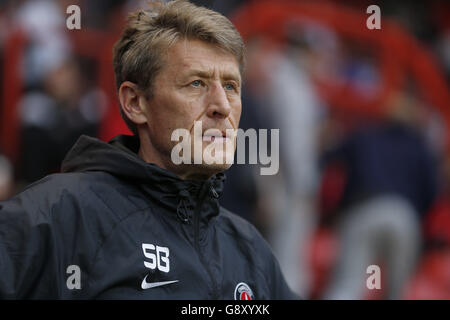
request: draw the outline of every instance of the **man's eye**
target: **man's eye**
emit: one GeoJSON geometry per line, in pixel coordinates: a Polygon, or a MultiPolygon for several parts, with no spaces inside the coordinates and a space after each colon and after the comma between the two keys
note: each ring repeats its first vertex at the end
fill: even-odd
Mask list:
{"type": "Polygon", "coordinates": [[[226,90],[235,90],[235,86],[232,84],[227,84],[224,86],[226,90]]]}
{"type": "Polygon", "coordinates": [[[191,85],[195,87],[199,87],[202,86],[203,82],[200,80],[196,80],[192,82],[191,81],[191,85]]]}

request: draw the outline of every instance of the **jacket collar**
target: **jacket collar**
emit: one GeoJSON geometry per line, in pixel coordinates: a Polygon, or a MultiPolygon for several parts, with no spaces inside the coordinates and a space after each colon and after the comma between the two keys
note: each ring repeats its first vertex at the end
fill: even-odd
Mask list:
{"type": "Polygon", "coordinates": [[[102,171],[107,172],[131,183],[139,188],[150,198],[163,206],[168,210],[177,214],[178,218],[185,223],[190,223],[197,208],[201,220],[208,219],[219,214],[219,206],[218,199],[223,190],[225,175],[221,173],[215,175],[206,180],[183,180],[170,171],[161,168],[154,164],[146,163],[137,155],[139,148],[139,139],[133,136],[119,135],[107,143],[91,137],[82,135],[67,155],[62,164],[62,172],[73,172],[102,171]]]}

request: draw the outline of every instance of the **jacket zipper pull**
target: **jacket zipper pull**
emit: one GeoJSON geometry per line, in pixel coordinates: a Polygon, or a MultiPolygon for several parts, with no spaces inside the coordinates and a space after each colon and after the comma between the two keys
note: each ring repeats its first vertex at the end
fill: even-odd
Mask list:
{"type": "Polygon", "coordinates": [[[188,216],[184,214],[183,214],[180,212],[178,212],[178,217],[181,221],[181,222],[185,224],[189,224],[190,222],[190,220],[188,216]]]}
{"type": "Polygon", "coordinates": [[[212,185],[210,188],[213,196],[215,197],[213,198],[217,198],[215,199],[219,198],[219,196],[217,192],[212,185]]]}
{"type": "Polygon", "coordinates": [[[177,208],[177,215],[180,220],[185,224],[189,224],[191,221],[190,222],[190,217],[188,214],[188,210],[184,199],[182,199],[179,204],[177,208]]]}

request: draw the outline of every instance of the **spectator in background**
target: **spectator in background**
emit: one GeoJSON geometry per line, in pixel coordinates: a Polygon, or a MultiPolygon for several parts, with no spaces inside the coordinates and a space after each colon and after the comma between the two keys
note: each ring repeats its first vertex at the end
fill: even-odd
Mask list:
{"type": "Polygon", "coordinates": [[[340,248],[338,259],[329,287],[324,297],[328,299],[364,299],[367,275],[366,270],[369,265],[379,265],[381,269],[382,279],[386,279],[384,286],[385,299],[399,299],[403,297],[404,286],[415,268],[421,248],[421,235],[420,224],[433,202],[437,189],[436,170],[432,155],[425,144],[423,139],[413,127],[414,113],[410,101],[403,98],[395,100],[389,120],[379,125],[370,125],[355,132],[338,147],[324,156],[327,161],[338,161],[346,168],[347,180],[339,212],[334,218],[336,222],[336,230],[340,248]]]}
{"type": "Polygon", "coordinates": [[[67,34],[65,10],[66,9],[60,1],[42,0],[35,1],[23,1],[15,13],[14,19],[17,26],[25,32],[28,42],[27,50],[24,59],[24,78],[27,87],[33,87],[38,86],[49,64],[53,63],[53,60],[59,60],[71,53],[71,45],[67,34]]]}
{"type": "Polygon", "coordinates": [[[316,198],[319,179],[318,157],[319,127],[325,112],[324,103],[319,95],[313,80],[318,67],[327,68],[331,62],[336,63],[339,52],[338,40],[332,30],[321,24],[310,21],[288,21],[285,26],[288,39],[288,45],[283,55],[279,55],[273,70],[277,70],[270,77],[270,106],[274,115],[274,127],[280,128],[280,150],[281,174],[283,178],[276,187],[283,200],[283,206],[279,206],[272,230],[271,240],[287,278],[297,293],[305,297],[310,296],[312,274],[308,260],[309,254],[309,244],[317,224],[316,198]],[[328,59],[333,55],[333,60],[328,59]]]}
{"type": "Polygon", "coordinates": [[[19,190],[21,184],[26,185],[43,177],[48,174],[59,171],[59,166],[65,155],[81,134],[97,136],[97,131],[104,109],[102,98],[97,89],[84,90],[84,81],[78,61],[73,55],[71,43],[67,33],[65,9],[69,3],[65,1],[36,0],[38,1],[23,1],[18,8],[14,18],[17,25],[26,33],[27,43],[23,64],[23,76],[26,90],[18,106],[19,118],[21,123],[20,144],[20,153],[17,165],[17,177],[19,181],[19,190]]]}
{"type": "Polygon", "coordinates": [[[268,128],[280,128],[280,172],[272,177],[261,176],[258,180],[262,190],[262,196],[267,202],[266,209],[272,213],[267,234],[286,277],[293,290],[303,297],[309,296],[311,283],[311,274],[308,263],[308,244],[316,224],[315,200],[319,177],[317,149],[319,125],[324,108],[312,81],[312,64],[322,62],[325,46],[327,54],[335,49],[336,40],[332,31],[320,25],[309,22],[303,24],[289,22],[286,26],[289,42],[287,46],[281,48],[270,44],[260,44],[258,55],[265,57],[260,62],[261,76],[252,77],[258,81],[265,78],[265,83],[260,84],[265,106],[264,112],[269,114],[270,123],[268,128]]]}
{"type": "MultiPolygon", "coordinates": [[[[20,116],[22,125],[21,136],[21,154],[19,164],[19,178],[25,183],[29,183],[39,179],[50,173],[59,171],[59,166],[65,155],[81,134],[96,136],[98,127],[102,114],[102,106],[99,94],[94,90],[82,94],[82,79],[77,62],[72,57],[55,54],[55,56],[42,72],[41,88],[30,91],[23,98],[20,104],[20,116]]],[[[50,55],[51,51],[43,53],[50,55]]],[[[41,62],[37,59],[36,63],[41,62]]]]}

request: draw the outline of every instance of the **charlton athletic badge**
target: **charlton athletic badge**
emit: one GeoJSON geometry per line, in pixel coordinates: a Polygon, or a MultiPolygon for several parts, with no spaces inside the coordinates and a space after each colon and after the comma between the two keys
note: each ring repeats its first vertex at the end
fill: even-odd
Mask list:
{"type": "Polygon", "coordinates": [[[254,298],[253,292],[247,284],[243,282],[241,282],[236,286],[234,294],[234,299],[237,300],[253,300],[254,298]]]}

